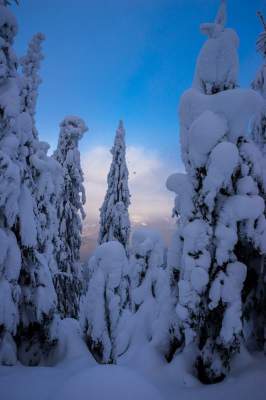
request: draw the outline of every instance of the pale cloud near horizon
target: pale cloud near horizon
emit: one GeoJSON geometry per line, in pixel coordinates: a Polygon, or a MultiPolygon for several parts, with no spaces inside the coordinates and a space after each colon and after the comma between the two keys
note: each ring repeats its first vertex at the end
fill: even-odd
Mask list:
{"type": "MultiPolygon", "coordinates": [[[[161,227],[164,231],[174,225],[171,216],[174,201],[173,194],[168,192],[165,186],[166,179],[171,173],[175,172],[172,166],[163,161],[158,152],[141,147],[129,146],[127,149],[127,163],[129,171],[129,187],[131,195],[131,204],[129,209],[131,221],[133,225],[144,225],[161,227]]],[[[99,209],[102,204],[105,194],[107,186],[107,175],[109,171],[111,160],[110,150],[104,146],[95,146],[86,153],[82,155],[82,166],[84,173],[84,177],[87,201],[85,206],[86,216],[84,227],[84,234],[89,238],[95,239],[97,235],[99,218],[99,209]]]]}

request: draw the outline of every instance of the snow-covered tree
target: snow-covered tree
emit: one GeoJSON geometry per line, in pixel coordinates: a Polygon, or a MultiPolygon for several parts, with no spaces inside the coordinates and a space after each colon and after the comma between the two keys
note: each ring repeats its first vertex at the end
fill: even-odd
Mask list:
{"type": "MultiPolygon", "coordinates": [[[[248,344],[251,349],[255,348],[260,349],[266,348],[266,310],[265,306],[266,302],[266,263],[265,254],[262,254],[254,260],[251,265],[248,282],[244,295],[245,336],[248,344]]],[[[262,23],[263,30],[260,34],[257,41],[257,51],[261,53],[264,59],[264,63],[258,71],[255,79],[252,83],[252,88],[261,94],[264,102],[262,109],[258,113],[252,124],[252,138],[259,148],[264,158],[262,159],[263,169],[263,178],[259,187],[260,193],[266,202],[266,162],[265,158],[266,154],[266,24],[262,14],[258,12],[258,15],[262,23]]]]}
{"type": "Polygon", "coordinates": [[[59,244],[58,233],[57,204],[57,193],[60,193],[61,187],[63,182],[62,169],[59,163],[51,157],[47,155],[50,146],[45,142],[38,142],[38,148],[34,155],[31,156],[30,160],[34,173],[34,177],[36,185],[35,190],[33,194],[37,205],[36,211],[38,216],[37,221],[37,241],[40,252],[44,253],[48,263],[52,276],[58,272],[56,259],[55,256],[55,249],[57,249],[59,244]]]}
{"type": "MultiPolygon", "coordinates": [[[[167,252],[167,269],[166,269],[168,278],[170,294],[171,302],[173,310],[171,320],[168,322],[170,335],[169,336],[168,351],[166,354],[166,359],[170,362],[174,356],[177,350],[182,348],[183,338],[181,328],[178,317],[177,318],[176,308],[178,301],[179,293],[178,288],[178,284],[180,277],[180,259],[179,259],[181,248],[178,248],[178,244],[180,245],[179,237],[179,233],[178,229],[173,233],[167,252]]],[[[174,206],[172,218],[176,217],[176,209],[174,206]]],[[[178,217],[175,223],[179,224],[178,217]]],[[[178,199],[178,196],[175,198],[178,199]]]]}
{"type": "Polygon", "coordinates": [[[42,33],[36,33],[32,38],[29,44],[27,52],[25,56],[21,58],[20,63],[22,67],[23,78],[22,91],[22,111],[27,111],[30,115],[34,122],[34,118],[36,111],[36,106],[38,94],[38,90],[39,86],[42,81],[39,74],[40,64],[43,59],[42,48],[42,44],[45,38],[42,33]]]}
{"type": "Polygon", "coordinates": [[[38,133],[35,124],[36,107],[38,95],[38,89],[41,82],[40,71],[41,62],[44,58],[42,51],[42,44],[45,38],[42,33],[36,33],[30,41],[26,55],[20,59],[20,64],[22,68],[21,111],[29,114],[32,120],[33,137],[32,144],[34,148],[34,153],[30,156],[29,161],[32,172],[34,183],[33,197],[37,206],[37,231],[38,245],[41,252],[45,253],[46,258],[49,260],[49,264],[52,274],[56,269],[53,254],[53,248],[56,242],[57,228],[57,220],[55,202],[61,180],[61,172],[60,165],[52,158],[47,156],[49,145],[38,140],[38,133]]]}
{"type": "Polygon", "coordinates": [[[87,268],[88,284],[87,291],[81,302],[81,323],[83,327],[86,342],[91,352],[97,361],[101,363],[115,363],[118,355],[117,343],[117,339],[119,319],[125,302],[125,287],[123,283],[125,271],[127,267],[127,259],[125,251],[122,245],[116,241],[110,241],[99,246],[89,261],[87,268]]]}
{"type": "Polygon", "coordinates": [[[27,205],[31,203],[32,210],[25,219],[30,226],[28,230],[34,233],[34,240],[25,244],[26,249],[22,248],[22,267],[20,277],[20,283],[22,291],[22,302],[20,306],[21,320],[18,331],[19,357],[25,364],[37,364],[42,361],[44,356],[48,356],[49,350],[53,348],[57,340],[57,324],[58,318],[56,310],[57,300],[52,278],[56,268],[53,253],[53,243],[55,232],[56,219],[54,199],[60,177],[60,167],[46,154],[49,147],[46,143],[39,141],[34,119],[38,94],[38,87],[41,82],[39,74],[40,62],[43,58],[41,51],[41,45],[44,38],[42,34],[38,34],[33,37],[26,55],[21,62],[23,75],[20,79],[20,106],[23,129],[23,137],[27,150],[22,161],[24,170],[22,180],[28,191],[24,200],[27,205]]]}
{"type": "Polygon", "coordinates": [[[179,110],[182,156],[186,169],[186,174],[176,174],[168,178],[167,187],[176,193],[175,213],[179,216],[177,233],[175,239],[177,252],[176,261],[180,269],[177,310],[185,345],[194,348],[195,362],[198,377],[204,382],[211,383],[216,382],[224,378],[230,368],[231,358],[240,349],[240,338],[242,330],[242,292],[249,265],[249,259],[241,255],[240,249],[246,243],[255,254],[265,251],[265,239],[266,227],[264,213],[264,202],[259,193],[259,187],[262,181],[262,171],[261,156],[253,142],[249,138],[249,124],[261,105],[261,98],[254,91],[237,89],[238,58],[237,54],[238,38],[234,31],[225,27],[226,17],[226,2],[222,1],[215,22],[201,25],[201,31],[209,36],[198,57],[193,87],[182,96],[179,110]]]}
{"type": "Polygon", "coordinates": [[[0,69],[0,124],[0,233],[1,237],[0,242],[0,295],[1,299],[0,304],[0,363],[10,365],[15,363],[17,358],[16,351],[16,345],[13,338],[16,333],[19,320],[18,306],[20,297],[20,289],[18,285],[18,281],[21,265],[21,257],[18,240],[15,229],[19,208],[20,184],[20,168],[16,161],[18,157],[19,149],[19,135],[16,129],[16,121],[19,115],[19,92],[16,69],[16,58],[12,49],[13,39],[17,32],[17,23],[15,18],[5,6],[5,2],[0,2],[0,38],[1,42],[0,51],[1,68],[0,69]]]}
{"type": "MultiPolygon", "coordinates": [[[[131,247],[131,252],[129,269],[130,287],[132,308],[135,313],[143,303],[148,303],[155,298],[155,287],[158,276],[158,269],[163,267],[164,263],[164,249],[163,242],[159,233],[145,228],[135,230],[132,236],[131,247]]],[[[148,304],[146,308],[150,308],[148,304]]]]}
{"type": "Polygon", "coordinates": [[[203,23],[200,27],[202,33],[207,35],[208,39],[205,43],[200,52],[197,62],[193,86],[205,94],[214,94],[226,90],[235,88],[237,85],[238,65],[239,66],[238,56],[235,50],[239,41],[237,36],[233,30],[228,28],[224,29],[227,17],[226,0],[221,0],[220,8],[213,23],[203,23]],[[216,65],[217,69],[212,66],[216,65]]]}
{"type": "Polygon", "coordinates": [[[0,193],[1,205],[0,217],[1,225],[1,284],[4,289],[0,291],[1,295],[0,327],[1,332],[0,355],[1,363],[10,364],[16,362],[17,355],[24,364],[35,364],[41,361],[49,352],[56,341],[56,322],[55,311],[56,299],[51,276],[46,257],[38,245],[37,234],[38,209],[34,195],[36,184],[31,159],[36,154],[38,143],[33,134],[33,121],[27,110],[21,108],[22,103],[21,98],[22,80],[17,71],[18,62],[12,48],[13,39],[17,31],[17,22],[6,6],[9,3],[2,0],[0,14],[1,59],[0,96],[0,106],[1,110],[0,125],[1,171],[0,175],[1,185],[0,193]]]}
{"type": "Polygon", "coordinates": [[[139,354],[140,349],[145,352],[145,347],[149,344],[153,346],[163,355],[169,357],[171,349],[171,330],[174,326],[176,320],[170,290],[170,286],[166,267],[164,245],[160,234],[156,231],[145,228],[137,229],[133,234],[130,249],[130,256],[127,274],[129,278],[129,309],[123,310],[119,325],[119,332],[117,339],[120,354],[127,352],[130,357],[139,354]]]}
{"type": "Polygon", "coordinates": [[[100,210],[100,228],[98,240],[99,244],[110,241],[117,240],[125,247],[126,252],[128,252],[128,248],[130,232],[130,224],[128,210],[130,203],[130,196],[128,186],[128,171],[126,161],[125,131],[121,120],[116,133],[114,144],[111,153],[113,158],[107,180],[108,187],[103,204],[100,210]]]}
{"type": "Polygon", "coordinates": [[[263,108],[260,113],[258,113],[257,117],[254,122],[252,132],[253,138],[256,143],[262,151],[264,156],[266,155],[266,24],[262,15],[262,14],[258,13],[262,22],[264,30],[260,34],[257,41],[257,51],[263,56],[264,62],[258,71],[256,76],[252,84],[252,88],[260,93],[264,99],[265,103],[263,108]]]}
{"type": "Polygon", "coordinates": [[[78,149],[78,144],[83,135],[88,130],[83,120],[78,117],[72,116],[67,116],[60,125],[60,134],[57,148],[53,156],[56,161],[61,165],[63,172],[63,184],[57,200],[57,215],[59,227],[59,240],[55,250],[58,269],[58,273],[55,274],[54,278],[58,299],[58,307],[61,317],[72,317],[77,318],[79,307],[79,300],[82,289],[81,274],[80,253],[82,226],[82,221],[85,217],[83,206],[86,200],[85,195],[85,190],[83,184],[83,174],[80,162],[80,153],[78,149]]]}

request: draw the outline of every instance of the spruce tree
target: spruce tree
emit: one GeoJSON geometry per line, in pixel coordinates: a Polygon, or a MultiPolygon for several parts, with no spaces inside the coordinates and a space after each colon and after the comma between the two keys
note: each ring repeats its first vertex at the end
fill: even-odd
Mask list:
{"type": "MultiPolygon", "coordinates": [[[[245,332],[248,345],[251,349],[255,348],[260,350],[264,348],[266,353],[266,269],[265,248],[264,251],[251,265],[248,283],[244,295],[244,302],[245,332]]],[[[266,163],[265,159],[266,153],[266,61],[266,23],[262,14],[258,12],[258,16],[262,24],[263,30],[260,34],[257,40],[257,51],[262,55],[264,62],[257,73],[255,80],[252,83],[252,88],[262,95],[263,101],[263,107],[258,113],[252,124],[252,137],[264,157],[262,161],[263,178],[259,187],[261,194],[266,202],[266,163]]]]}
{"type": "Polygon", "coordinates": [[[27,111],[30,115],[34,122],[34,117],[36,113],[36,106],[38,94],[38,90],[39,86],[42,81],[39,72],[40,64],[43,59],[42,48],[42,44],[45,38],[42,33],[36,33],[32,38],[29,44],[27,52],[25,56],[21,58],[20,63],[22,68],[23,78],[22,98],[23,102],[22,107],[22,111],[27,111]]]}
{"type": "Polygon", "coordinates": [[[80,154],[78,148],[79,141],[87,130],[87,128],[83,120],[77,117],[69,116],[64,119],[60,126],[60,134],[57,148],[53,156],[56,161],[62,166],[63,182],[60,192],[56,201],[58,224],[59,239],[55,249],[55,255],[58,268],[58,273],[55,274],[54,279],[58,300],[58,309],[62,318],[69,317],[77,318],[79,309],[79,300],[82,289],[80,255],[81,238],[82,228],[82,221],[85,217],[83,206],[86,200],[85,195],[85,190],[83,184],[83,174],[80,162],[80,154]]]}
{"type": "Polygon", "coordinates": [[[23,108],[22,79],[17,70],[18,63],[12,48],[13,39],[17,31],[17,25],[15,19],[6,6],[8,2],[1,2],[1,24],[0,28],[2,69],[1,70],[1,194],[1,232],[3,236],[2,267],[1,272],[3,279],[3,297],[1,317],[1,362],[9,364],[15,362],[17,356],[22,363],[34,365],[45,359],[56,342],[56,318],[55,313],[56,297],[46,256],[39,247],[37,238],[38,210],[35,197],[36,183],[32,166],[31,158],[37,155],[38,141],[34,136],[33,121],[27,109],[23,108]]]}
{"type": "Polygon", "coordinates": [[[133,315],[131,324],[132,330],[127,328],[128,322],[124,323],[123,336],[128,329],[128,343],[129,350],[140,343],[142,347],[151,342],[154,347],[161,353],[169,359],[171,358],[172,334],[171,330],[175,327],[176,320],[170,290],[169,278],[165,259],[164,244],[160,234],[156,231],[145,228],[135,230],[132,236],[130,251],[129,268],[128,267],[130,302],[131,308],[133,315]]]}
{"type": "Polygon", "coordinates": [[[59,163],[47,155],[50,146],[45,142],[39,142],[38,134],[35,123],[36,106],[38,95],[38,89],[41,82],[40,71],[41,62],[44,58],[42,51],[42,44],[45,38],[42,33],[36,33],[30,41],[26,55],[20,59],[20,63],[22,70],[21,112],[26,112],[30,115],[32,122],[32,130],[34,152],[29,159],[30,166],[32,171],[33,179],[35,183],[33,193],[37,209],[35,211],[37,214],[37,235],[38,247],[47,259],[52,274],[56,273],[56,262],[54,256],[54,248],[57,242],[57,236],[58,224],[56,212],[56,196],[62,183],[62,170],[59,163]]]}
{"type": "Polygon", "coordinates": [[[253,89],[259,92],[264,99],[265,103],[263,108],[259,114],[254,122],[252,131],[252,135],[254,140],[261,150],[264,156],[266,155],[266,24],[262,14],[258,13],[264,29],[260,34],[257,40],[256,46],[257,50],[262,56],[265,61],[258,71],[254,80],[251,85],[253,89]]]}
{"type": "Polygon", "coordinates": [[[116,134],[114,144],[111,150],[112,157],[112,161],[107,181],[108,186],[104,201],[100,211],[100,228],[98,240],[99,244],[110,241],[117,240],[122,244],[128,253],[128,248],[130,232],[130,224],[128,210],[130,203],[130,196],[128,186],[128,171],[126,161],[125,131],[122,120],[120,122],[116,134]]]}
{"type": "Polygon", "coordinates": [[[22,71],[20,101],[20,109],[26,123],[28,154],[25,165],[25,182],[28,188],[32,203],[34,224],[35,242],[31,244],[31,250],[23,253],[23,261],[20,279],[22,291],[22,303],[20,309],[22,320],[20,324],[17,339],[19,343],[20,358],[25,363],[34,365],[42,362],[44,357],[47,357],[57,341],[57,329],[58,317],[56,311],[57,299],[52,279],[54,266],[52,259],[52,251],[53,225],[56,223],[52,197],[56,191],[56,184],[59,170],[59,166],[55,166],[46,155],[49,146],[45,143],[39,141],[38,134],[35,123],[36,106],[38,94],[38,88],[41,81],[39,73],[40,62],[43,58],[41,44],[45,37],[41,34],[36,34],[31,41],[26,56],[21,59],[22,71]]]}
{"type": "Polygon", "coordinates": [[[0,231],[1,238],[0,241],[0,255],[1,253],[0,270],[1,277],[0,289],[1,303],[0,310],[0,360],[1,364],[11,365],[15,363],[17,358],[17,351],[14,339],[19,321],[19,313],[18,308],[20,297],[20,289],[18,285],[18,281],[21,265],[21,256],[16,228],[16,222],[18,217],[20,188],[20,165],[16,162],[19,152],[19,133],[13,128],[18,117],[19,113],[19,97],[18,82],[16,68],[16,58],[12,50],[13,40],[17,32],[17,23],[15,18],[6,7],[6,2],[0,1],[0,8],[1,17],[0,26],[0,35],[1,41],[0,56],[1,60],[0,81],[0,91],[1,95],[0,106],[1,111],[0,118],[0,231]]]}
{"type": "Polygon", "coordinates": [[[237,54],[238,38],[234,31],[225,27],[226,17],[226,2],[222,1],[215,22],[201,25],[201,31],[209,37],[200,52],[197,63],[193,87],[182,96],[179,110],[182,156],[186,169],[186,174],[176,174],[168,179],[168,188],[177,194],[175,212],[179,217],[178,229],[176,237],[177,259],[180,270],[177,311],[180,322],[185,347],[194,344],[195,364],[198,377],[205,383],[212,383],[222,380],[230,370],[231,360],[234,354],[239,351],[242,328],[242,292],[250,262],[247,257],[241,257],[239,249],[246,242],[255,254],[263,251],[265,234],[264,202],[258,190],[261,180],[261,159],[253,142],[248,138],[250,122],[261,105],[261,101],[254,91],[237,89],[238,58],[237,54]]]}
{"type": "Polygon", "coordinates": [[[131,305],[133,312],[137,312],[140,307],[146,302],[149,303],[151,298],[155,298],[156,287],[159,272],[159,268],[163,268],[164,264],[164,249],[163,242],[159,233],[145,228],[134,231],[132,236],[131,247],[131,251],[129,272],[131,295],[131,305]]]}
{"type": "Polygon", "coordinates": [[[110,241],[99,246],[94,253],[89,262],[87,267],[88,285],[86,295],[82,298],[80,318],[83,328],[86,342],[91,352],[97,361],[101,363],[116,363],[119,352],[119,345],[117,345],[117,339],[119,327],[119,322],[126,298],[126,294],[124,282],[127,265],[127,259],[125,251],[122,245],[116,241],[110,241]]]}

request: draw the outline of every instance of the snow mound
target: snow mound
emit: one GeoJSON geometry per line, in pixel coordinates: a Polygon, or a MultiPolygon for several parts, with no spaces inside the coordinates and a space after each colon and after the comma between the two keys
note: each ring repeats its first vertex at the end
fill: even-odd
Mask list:
{"type": "Polygon", "coordinates": [[[254,117],[263,106],[263,101],[260,95],[254,91],[249,89],[237,89],[224,91],[211,96],[207,96],[194,89],[188,89],[183,95],[180,104],[180,118],[183,128],[190,129],[192,123],[202,114],[207,110],[209,110],[221,116],[225,116],[228,123],[228,131],[229,139],[233,141],[237,139],[239,135],[248,135],[248,130],[252,117],[254,117]]]}
{"type": "Polygon", "coordinates": [[[94,360],[92,356],[89,352],[87,347],[83,339],[83,335],[79,324],[77,320],[71,318],[67,318],[60,321],[59,328],[59,344],[56,355],[57,361],[60,361],[60,363],[67,362],[72,362],[77,359],[82,358],[86,358],[90,361],[92,366],[96,365],[96,361],[94,360]]]}
{"type": "Polygon", "coordinates": [[[108,366],[98,366],[88,370],[73,377],[64,385],[63,389],[58,392],[54,398],[58,400],[137,400],[163,400],[158,391],[158,390],[136,373],[125,368],[110,365],[108,366]]]}
{"type": "Polygon", "coordinates": [[[223,137],[227,132],[227,124],[226,119],[212,112],[213,111],[205,110],[192,124],[189,133],[189,148],[190,158],[193,162],[196,167],[201,167],[205,165],[207,161],[209,153],[214,147],[223,137]]]}
{"type": "Polygon", "coordinates": [[[142,256],[154,250],[161,254],[162,256],[163,250],[163,242],[160,233],[154,230],[152,230],[145,228],[140,228],[136,230],[135,230],[132,236],[132,250],[134,254],[138,254],[142,256]]]}
{"type": "Polygon", "coordinates": [[[126,262],[125,252],[123,246],[119,242],[115,241],[110,241],[103,244],[97,248],[94,254],[95,261],[97,266],[101,266],[102,271],[106,274],[115,274],[116,269],[119,277],[126,262]]]}

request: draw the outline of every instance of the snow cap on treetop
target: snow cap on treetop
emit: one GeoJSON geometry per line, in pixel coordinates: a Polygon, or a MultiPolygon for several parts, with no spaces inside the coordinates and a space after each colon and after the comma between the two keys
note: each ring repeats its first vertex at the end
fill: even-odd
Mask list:
{"type": "Polygon", "coordinates": [[[88,129],[85,123],[81,118],[74,116],[68,116],[64,118],[65,119],[61,122],[60,126],[64,133],[70,135],[72,138],[81,139],[83,135],[88,129]]]}
{"type": "Polygon", "coordinates": [[[221,3],[216,16],[215,23],[220,25],[224,27],[226,22],[227,16],[227,1],[225,0],[221,0],[221,3]]]}
{"type": "Polygon", "coordinates": [[[12,44],[13,40],[16,35],[18,31],[18,26],[17,21],[15,17],[12,13],[6,6],[9,3],[4,0],[0,0],[0,37],[9,43],[12,44]]]}
{"type": "Polygon", "coordinates": [[[239,64],[237,50],[239,43],[239,39],[235,31],[229,28],[225,28],[226,18],[226,1],[222,0],[221,4],[214,22],[201,24],[200,27],[201,32],[208,37],[201,50],[197,62],[193,86],[193,87],[207,94],[214,94],[229,89],[235,88],[237,84],[237,80],[239,64]]]}
{"type": "Polygon", "coordinates": [[[118,127],[116,132],[117,136],[123,136],[123,137],[125,136],[125,132],[123,120],[120,120],[118,126],[118,127]]]}
{"type": "Polygon", "coordinates": [[[104,243],[97,247],[94,253],[95,261],[98,269],[100,268],[102,273],[112,282],[113,287],[118,287],[120,283],[121,279],[121,274],[126,264],[127,260],[125,250],[121,243],[117,241],[110,241],[104,243]]]}
{"type": "Polygon", "coordinates": [[[220,32],[224,30],[227,18],[227,9],[226,0],[222,0],[215,19],[214,23],[204,23],[200,25],[200,29],[202,33],[207,35],[210,38],[214,38],[218,36],[220,32]]]}

